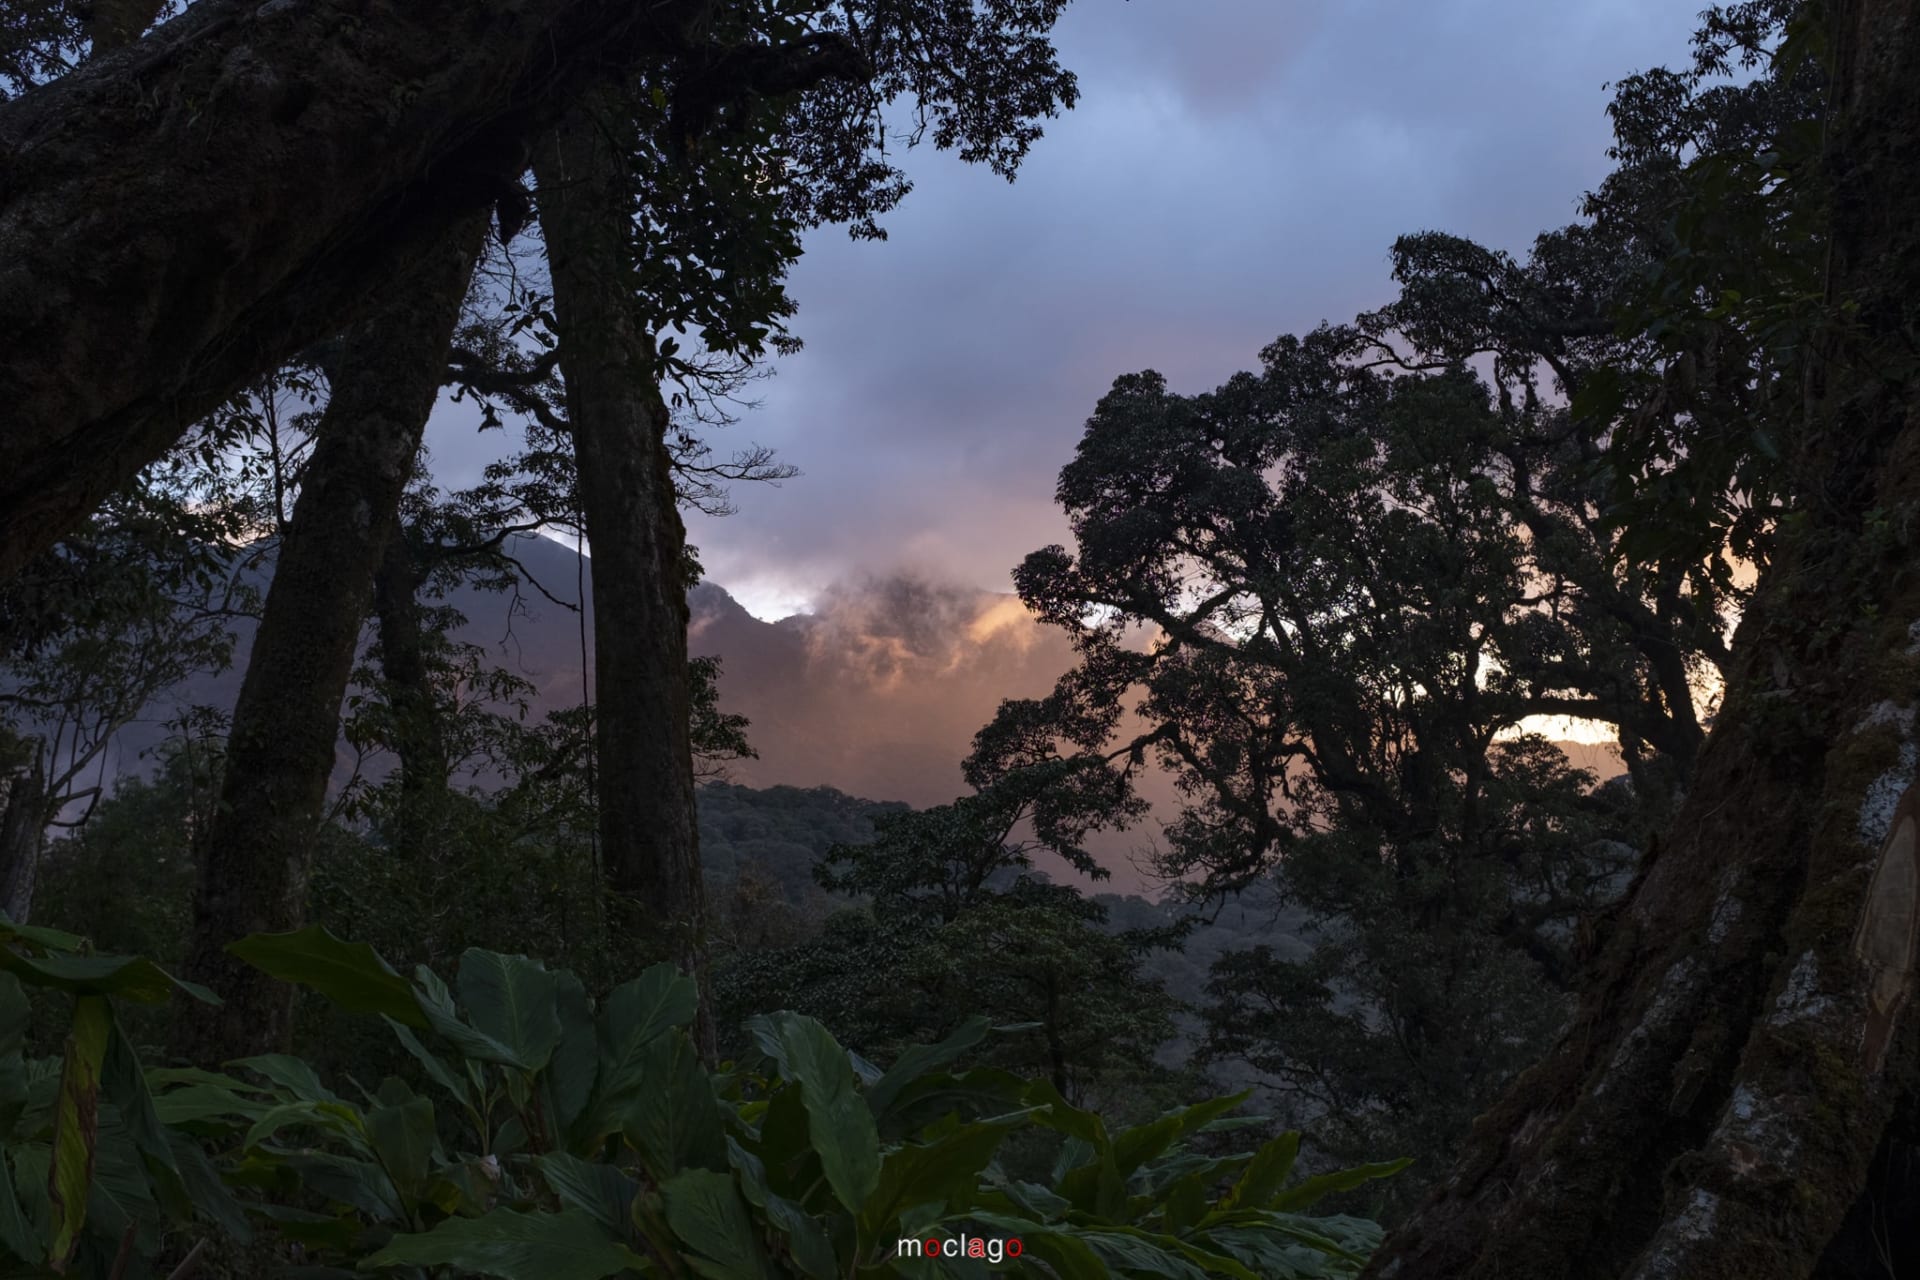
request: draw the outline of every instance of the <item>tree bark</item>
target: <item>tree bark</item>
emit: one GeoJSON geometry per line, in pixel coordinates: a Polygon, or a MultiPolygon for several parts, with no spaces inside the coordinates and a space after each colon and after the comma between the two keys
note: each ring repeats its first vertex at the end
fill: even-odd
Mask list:
{"type": "Polygon", "coordinates": [[[0,577],[52,542],[244,382],[366,314],[380,287],[472,210],[493,204],[525,168],[527,143],[557,120],[588,75],[682,48],[722,0],[417,0],[411,3],[202,0],[131,46],[102,54],[60,80],[0,105],[0,508],[0,577]]]}
{"type": "Polygon", "coordinates": [[[568,409],[575,447],[583,517],[592,557],[599,828],[608,887],[634,910],[645,945],[704,977],[706,909],[698,848],[691,749],[684,527],[678,511],[666,438],[669,412],[660,394],[652,337],[637,327],[631,290],[632,201],[624,156],[617,150],[620,95],[610,88],[590,95],[535,156],[540,222],[547,242],[568,409]]]}
{"type": "Polygon", "coordinates": [[[382,555],[374,576],[373,609],[378,626],[376,652],[392,727],[392,743],[399,766],[399,810],[393,837],[396,852],[404,858],[418,858],[428,853],[432,828],[444,805],[449,785],[450,762],[429,662],[427,637],[417,596],[421,580],[405,528],[396,528],[382,555]]]}
{"type": "Polygon", "coordinates": [[[187,971],[224,997],[218,1009],[181,1001],[174,1023],[174,1051],[208,1063],[286,1048],[292,992],[227,955],[226,945],[253,932],[291,930],[302,923],[308,872],[335,755],[340,710],[367,609],[375,564],[394,533],[400,499],[439,388],[451,337],[485,230],[485,218],[470,215],[401,282],[391,301],[345,336],[334,363],[331,394],[285,538],[234,712],[220,803],[200,859],[187,971]]]}
{"type": "Polygon", "coordinates": [[[1380,1250],[1366,1275],[1426,1280],[1527,1276],[1645,1280],[1788,1280],[1849,1273],[1831,1244],[1864,1195],[1882,1194],[1870,1176],[1877,1154],[1909,1142],[1920,1070],[1920,1029],[1910,1001],[1920,930],[1920,730],[1920,394],[1912,337],[1920,312],[1920,0],[1834,0],[1826,13],[1836,61],[1826,153],[1833,190],[1829,302],[1858,305],[1852,321],[1837,324],[1810,370],[1810,411],[1794,465],[1797,517],[1739,629],[1726,699],[1683,807],[1605,931],[1577,1017],[1556,1048],[1479,1121],[1450,1181],[1380,1250]]]}
{"type": "Polygon", "coordinates": [[[27,760],[0,773],[0,909],[15,923],[29,923],[47,819],[48,786],[44,750],[36,740],[22,744],[32,752],[27,760]]]}

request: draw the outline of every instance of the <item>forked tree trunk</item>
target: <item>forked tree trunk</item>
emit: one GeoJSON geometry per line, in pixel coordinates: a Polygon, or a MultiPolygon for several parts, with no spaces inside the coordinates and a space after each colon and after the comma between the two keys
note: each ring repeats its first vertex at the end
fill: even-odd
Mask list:
{"type": "Polygon", "coordinates": [[[453,331],[485,230],[485,218],[472,215],[394,286],[379,311],[344,336],[332,371],[331,394],[278,560],[234,712],[218,810],[200,855],[187,972],[224,997],[218,1009],[183,1000],[173,1024],[175,1053],[204,1063],[284,1049],[288,1038],[291,990],[228,956],[226,945],[253,932],[290,930],[302,924],[308,875],[334,759],[342,703],[369,601],[374,568],[397,526],[399,501],[438,391],[453,331]]]}
{"type": "MultiPolygon", "coordinates": [[[[1827,16],[1837,62],[1826,156],[1835,190],[1829,301],[1858,303],[1855,321],[1838,329],[1813,367],[1809,417],[1795,468],[1799,514],[1741,626],[1725,701],[1684,806],[1602,938],[1577,1018],[1557,1046],[1478,1124],[1450,1180],[1387,1243],[1366,1273],[1381,1280],[1489,1280],[1522,1276],[1604,1280],[1786,1280],[1855,1273],[1822,1256],[1871,1183],[1877,1154],[1911,1141],[1920,1064],[1920,1024],[1911,1002],[1920,911],[1920,488],[1920,367],[1914,344],[1920,274],[1920,0],[1832,0],[1827,16]]],[[[1861,1210],[1855,1221],[1878,1219],[1889,1246],[1915,1265],[1914,1219],[1861,1210]]]]}
{"type": "Polygon", "coordinates": [[[661,397],[651,335],[638,330],[632,293],[632,207],[625,160],[618,150],[620,95],[610,89],[590,95],[535,155],[541,225],[547,243],[565,386],[593,577],[594,674],[599,826],[607,882],[642,931],[641,944],[697,975],[704,975],[706,909],[697,840],[690,724],[684,529],[677,507],[666,437],[668,410],[661,397]]]}
{"type": "Polygon", "coordinates": [[[0,106],[0,554],[0,577],[63,535],[231,392],[367,313],[367,300],[471,210],[492,204],[525,168],[527,142],[557,121],[584,77],[684,46],[721,0],[411,0],[407,3],[198,0],[152,33],[0,106]]]}

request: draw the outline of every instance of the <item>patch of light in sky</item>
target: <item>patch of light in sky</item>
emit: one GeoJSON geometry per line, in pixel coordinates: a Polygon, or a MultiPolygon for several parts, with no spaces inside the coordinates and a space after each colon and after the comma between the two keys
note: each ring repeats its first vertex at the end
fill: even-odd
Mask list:
{"type": "Polygon", "coordinates": [[[1538,734],[1552,741],[1565,741],[1596,745],[1611,745],[1617,741],[1617,730],[1612,726],[1600,721],[1563,715],[1537,715],[1524,718],[1516,727],[1516,732],[1538,734]]]}
{"type": "Polygon", "coordinates": [[[741,584],[721,584],[732,598],[751,615],[763,622],[775,622],[790,616],[813,613],[813,600],[791,586],[776,582],[749,582],[741,584]]]}

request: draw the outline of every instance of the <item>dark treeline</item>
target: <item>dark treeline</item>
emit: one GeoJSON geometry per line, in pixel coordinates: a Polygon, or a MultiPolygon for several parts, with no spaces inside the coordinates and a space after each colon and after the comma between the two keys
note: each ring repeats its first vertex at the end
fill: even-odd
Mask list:
{"type": "Polygon", "coordinates": [[[1273,342],[1212,391],[1179,391],[1150,369],[1117,376],[1057,479],[1070,537],[1013,568],[1020,599],[1075,655],[1048,695],[1004,701],[960,763],[965,792],[929,809],[728,780],[755,728],[726,707],[719,661],[689,649],[687,592],[702,576],[681,512],[729,510],[736,486],[793,474],[762,448],[722,448],[739,392],[797,344],[786,277],[816,227],[873,237],[908,190],[889,129],[1009,177],[1077,90],[1051,39],[1065,0],[724,0],[343,9],[201,0],[184,9],[22,0],[0,31],[0,1080],[0,1274],[776,1277],[996,1275],[1012,1239],[1036,1275],[1868,1279],[1920,1268],[1920,1024],[1909,1008],[1920,944],[1917,645],[1920,11],[1908,0],[1752,0],[1708,9],[1685,61],[1614,85],[1612,172],[1521,256],[1429,229],[1396,240],[1384,306],[1273,342]],[[578,612],[582,583],[543,584],[515,552],[534,533],[589,545],[596,575],[574,691],[540,690],[459,629],[476,590],[578,612]],[[243,662],[235,703],[180,713],[143,776],[109,775],[115,736],[186,682],[243,662]],[[446,491],[421,440],[442,393],[471,402],[504,442],[478,486],[446,491]],[[1541,730],[1567,717],[1612,741],[1622,772],[1600,779],[1541,730]],[[1132,839],[1155,898],[1101,893],[1114,840],[1132,839]]]}

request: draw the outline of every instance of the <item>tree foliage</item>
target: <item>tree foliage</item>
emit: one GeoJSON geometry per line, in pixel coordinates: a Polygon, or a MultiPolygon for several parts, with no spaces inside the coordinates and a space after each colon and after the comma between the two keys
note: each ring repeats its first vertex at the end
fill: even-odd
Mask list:
{"type": "Polygon", "coordinates": [[[1006,777],[945,806],[875,814],[871,842],[834,845],[814,868],[821,887],[857,904],[830,917],[817,936],[791,946],[730,956],[719,978],[721,1001],[733,1009],[780,1003],[815,1014],[863,1052],[882,1054],[948,1034],[966,1017],[976,1013],[1021,1030],[992,1054],[999,1065],[1044,1079],[1068,1099],[1116,1098],[1127,1085],[1160,1079],[1155,1057],[1172,1035],[1175,1002],[1141,973],[1150,948],[1171,943],[1168,935],[1111,930],[1105,907],[1035,871],[1034,858],[1044,850],[1097,879],[1107,874],[1079,844],[1089,829],[1116,820],[1111,810],[1074,810],[1076,764],[1057,762],[1006,777]]]}

